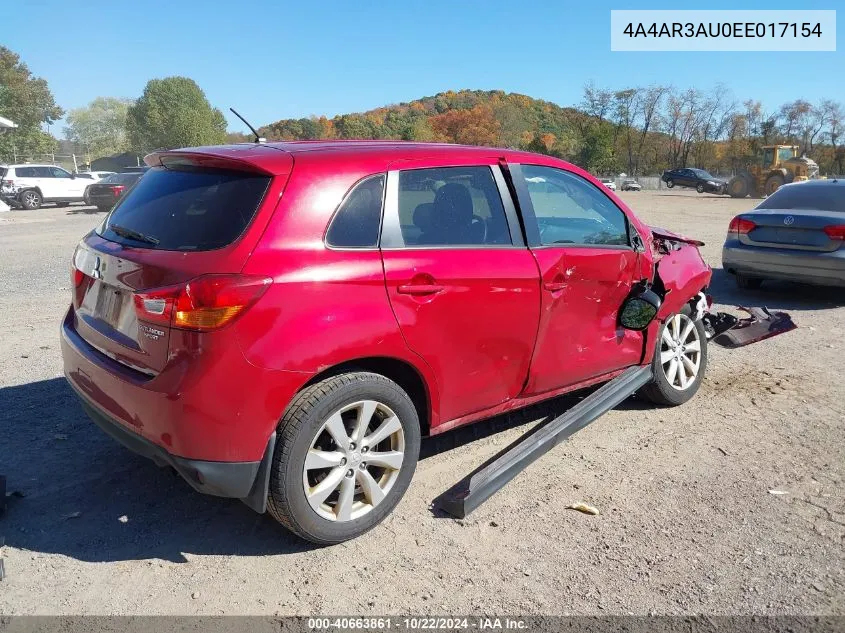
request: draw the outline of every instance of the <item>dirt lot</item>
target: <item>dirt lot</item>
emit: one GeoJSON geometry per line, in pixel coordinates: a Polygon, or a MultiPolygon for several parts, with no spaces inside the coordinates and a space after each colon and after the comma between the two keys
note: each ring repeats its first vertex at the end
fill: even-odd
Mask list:
{"type": "Polygon", "coordinates": [[[622,194],[646,221],[705,239],[704,256],[714,268],[713,294],[724,304],[766,305],[791,311],[800,330],[733,352],[713,347],[707,377],[696,399],[677,409],[654,409],[632,399],[541,459],[464,522],[433,515],[428,503],[450,484],[516,438],[526,428],[513,419],[497,421],[505,430],[476,441],[466,430],[448,436],[455,449],[428,443],[409,493],[391,518],[364,538],[339,546],[315,550],[238,502],[202,497],[173,475],[124,450],[87,420],[62,378],[57,326],[69,299],[69,261],[75,242],[102,217],[81,207],[0,214],[0,470],[25,498],[14,498],[0,523],[7,578],[0,583],[0,614],[309,614],[313,613],[518,614],[700,613],[845,614],[845,448],[845,387],[842,379],[845,294],[778,283],[742,295],[720,268],[720,248],[729,219],[751,203],[684,192],[622,194]],[[579,500],[598,506],[602,515],[593,518],[563,508],[579,500]]]}

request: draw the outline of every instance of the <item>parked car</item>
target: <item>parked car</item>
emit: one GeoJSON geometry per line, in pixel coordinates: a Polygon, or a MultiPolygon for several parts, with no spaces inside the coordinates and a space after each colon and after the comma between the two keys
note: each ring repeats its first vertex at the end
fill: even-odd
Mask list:
{"type": "MultiPolygon", "coordinates": [[[[76,172],[77,178],[83,178],[94,182],[98,182],[107,176],[116,172],[96,171],[93,172],[89,171],[76,172]]],[[[83,196],[83,200],[86,205],[90,205],[91,203],[88,194],[89,183],[86,187],[83,196]]]]}
{"type": "Polygon", "coordinates": [[[97,183],[88,186],[86,193],[87,203],[91,205],[95,205],[99,211],[108,211],[113,207],[127,189],[136,183],[142,176],[144,172],[134,172],[130,173],[114,173],[107,176],[97,183]]]}
{"type": "Polygon", "coordinates": [[[642,187],[636,180],[630,179],[626,179],[628,180],[624,180],[621,186],[622,191],[641,191],[642,187]]]}
{"type": "Polygon", "coordinates": [[[45,202],[52,202],[58,204],[83,201],[85,188],[90,181],[75,175],[58,166],[48,165],[21,164],[7,166],[0,182],[0,188],[15,192],[13,197],[8,200],[12,203],[25,209],[37,209],[45,202]]]}
{"type": "Polygon", "coordinates": [[[695,188],[698,193],[724,193],[726,190],[726,181],[715,177],[705,170],[692,168],[684,168],[664,171],[661,178],[669,189],[677,185],[682,187],[695,188]]]}
{"type": "Polygon", "coordinates": [[[780,279],[825,286],[845,286],[845,180],[811,180],[803,182],[784,185],[749,212],[741,214],[731,220],[722,253],[723,269],[734,275],[739,288],[756,289],[767,279],[780,279]]]}
{"type": "Polygon", "coordinates": [[[616,191],[616,184],[614,179],[606,178],[602,178],[598,180],[604,185],[604,186],[613,191],[616,191]]]}
{"type": "Polygon", "coordinates": [[[711,272],[692,239],[647,226],[616,196],[583,170],[555,158],[518,151],[380,141],[323,141],[240,145],[157,152],[145,158],[151,169],[128,191],[101,224],[81,240],[74,254],[72,302],[61,326],[64,373],[93,421],[132,450],[173,467],[199,492],[241,499],[257,512],[267,511],[301,537],[326,545],[359,536],[388,516],[405,492],[416,467],[421,438],[610,379],[633,366],[652,367],[654,378],[640,395],[662,405],[680,405],[696,394],[707,366],[707,340],[701,318],[711,272]],[[646,291],[656,298],[637,329],[623,329],[619,315],[638,311],[646,291]]]}

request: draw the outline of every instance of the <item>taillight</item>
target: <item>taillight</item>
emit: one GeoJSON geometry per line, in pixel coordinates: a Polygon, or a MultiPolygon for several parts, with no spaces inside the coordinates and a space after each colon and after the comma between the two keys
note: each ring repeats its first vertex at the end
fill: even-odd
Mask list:
{"type": "Polygon", "coordinates": [[[757,225],[753,221],[736,215],[731,221],[729,225],[728,231],[740,235],[744,235],[755,229],[757,225]]]}
{"type": "Polygon", "coordinates": [[[845,225],[829,225],[823,229],[830,239],[835,240],[845,241],[845,225]]]}
{"type": "Polygon", "coordinates": [[[177,286],[157,289],[136,293],[134,299],[139,320],[147,321],[177,328],[200,331],[209,331],[225,326],[250,307],[264,294],[272,281],[270,278],[241,275],[210,274],[193,279],[183,286],[177,286]]]}
{"type": "Polygon", "coordinates": [[[125,186],[123,185],[112,185],[108,188],[110,188],[112,192],[115,197],[119,197],[123,192],[125,190],[125,186]]]}
{"type": "Polygon", "coordinates": [[[77,288],[82,284],[85,279],[86,275],[80,270],[74,267],[72,269],[72,282],[74,288],[77,288]]]}

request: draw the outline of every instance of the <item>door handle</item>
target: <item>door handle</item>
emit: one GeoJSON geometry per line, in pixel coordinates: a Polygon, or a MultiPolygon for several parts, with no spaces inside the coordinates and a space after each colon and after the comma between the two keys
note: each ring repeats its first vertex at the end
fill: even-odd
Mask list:
{"type": "Polygon", "coordinates": [[[397,289],[399,294],[406,294],[414,296],[420,296],[436,294],[444,290],[443,286],[432,284],[407,284],[405,285],[400,285],[397,289]]]}
{"type": "Polygon", "coordinates": [[[557,292],[565,289],[567,285],[565,281],[548,281],[543,284],[544,288],[548,291],[553,292],[557,292]]]}

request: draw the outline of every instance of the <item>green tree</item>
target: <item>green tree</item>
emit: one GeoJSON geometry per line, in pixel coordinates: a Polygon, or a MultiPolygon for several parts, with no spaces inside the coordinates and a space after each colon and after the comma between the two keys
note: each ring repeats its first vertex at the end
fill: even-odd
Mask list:
{"type": "Polygon", "coordinates": [[[588,171],[594,174],[609,174],[614,172],[616,167],[616,160],[613,143],[613,132],[607,124],[602,124],[594,127],[587,132],[583,140],[582,146],[578,156],[578,164],[588,171]]]}
{"type": "Polygon", "coordinates": [[[87,107],[70,110],[66,118],[68,125],[65,129],[65,135],[67,139],[83,145],[94,158],[116,154],[127,151],[129,147],[126,131],[127,123],[127,112],[133,101],[128,99],[122,99],[110,97],[97,97],[87,107]]]}
{"type": "Polygon", "coordinates": [[[220,144],[226,141],[226,121],[221,111],[211,106],[203,92],[193,80],[183,77],[170,77],[162,79],[155,79],[148,82],[141,97],[127,111],[127,131],[131,148],[140,153],[163,148],[171,149],[181,147],[220,144]]]}
{"type": "Polygon", "coordinates": [[[15,150],[18,155],[44,153],[54,150],[57,144],[54,138],[42,130],[42,124],[50,124],[63,116],[64,112],[55,102],[45,80],[33,77],[30,71],[17,54],[7,48],[0,46],[0,115],[11,120],[18,125],[17,129],[0,133],[0,156],[12,161],[15,150]]]}

